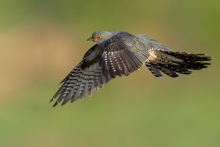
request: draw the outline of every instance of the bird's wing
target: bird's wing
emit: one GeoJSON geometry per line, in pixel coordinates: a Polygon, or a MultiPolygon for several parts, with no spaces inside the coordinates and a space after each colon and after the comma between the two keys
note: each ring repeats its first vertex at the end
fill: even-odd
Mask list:
{"type": "Polygon", "coordinates": [[[166,46],[153,39],[152,39],[147,36],[143,34],[138,34],[136,35],[144,45],[145,47],[148,52],[148,58],[145,64],[152,73],[153,74],[157,77],[161,77],[162,76],[160,72],[161,71],[171,77],[178,77],[177,73],[186,74],[191,74],[192,72],[188,70],[200,70],[207,67],[211,63],[206,63],[202,61],[207,61],[212,59],[208,56],[204,54],[191,54],[184,52],[176,52],[172,50],[166,46]]]}
{"type": "Polygon", "coordinates": [[[104,75],[103,76],[101,67],[99,65],[99,61],[101,56],[103,52],[103,48],[98,45],[94,45],[93,47],[89,49],[83,58],[83,59],[67,76],[61,83],[63,83],[59,90],[57,92],[53,97],[51,101],[57,97],[58,97],[54,105],[55,106],[60,102],[63,100],[62,105],[66,104],[67,102],[71,100],[71,102],[72,102],[78,99],[82,99],[93,94],[101,88],[108,82],[113,78],[110,74],[106,74],[104,75]]]}
{"type": "Polygon", "coordinates": [[[104,51],[101,58],[99,65],[102,67],[103,74],[105,74],[109,73],[113,76],[120,76],[124,75],[128,76],[131,73],[137,70],[143,65],[147,58],[147,53],[143,45],[136,36],[130,34],[126,32],[120,32],[115,35],[109,39],[105,41],[104,46],[104,51]]]}

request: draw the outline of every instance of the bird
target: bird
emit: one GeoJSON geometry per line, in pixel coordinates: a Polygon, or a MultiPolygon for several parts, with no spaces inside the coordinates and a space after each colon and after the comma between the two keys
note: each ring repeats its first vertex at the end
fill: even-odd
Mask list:
{"type": "Polygon", "coordinates": [[[206,68],[212,64],[205,62],[213,59],[206,54],[192,54],[185,52],[176,52],[156,40],[151,38],[144,34],[138,34],[132,35],[131,33],[124,31],[109,31],[102,30],[98,31],[95,31],[90,38],[87,39],[87,41],[92,41],[95,43],[85,54],[81,62],[61,81],[62,85],[52,98],[50,102],[56,99],[56,101],[53,106],[54,107],[59,103],[65,104],[70,101],[73,102],[79,99],[83,99],[89,96],[91,96],[101,88],[102,88],[111,80],[119,76],[127,76],[134,72],[138,70],[145,65],[155,77],[161,78],[162,76],[161,72],[169,76],[170,77],[175,78],[179,76],[178,74],[184,74],[188,75],[192,73],[191,69],[192,70],[200,70],[206,68]]]}

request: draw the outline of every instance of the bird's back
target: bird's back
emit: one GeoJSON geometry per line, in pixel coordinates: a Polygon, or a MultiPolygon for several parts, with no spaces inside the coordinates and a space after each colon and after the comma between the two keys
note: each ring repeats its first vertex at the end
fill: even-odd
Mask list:
{"type": "Polygon", "coordinates": [[[136,35],[143,44],[144,44],[145,48],[145,49],[149,50],[150,49],[160,50],[169,51],[174,51],[172,50],[168,47],[160,43],[156,40],[149,37],[144,34],[136,34],[135,37],[136,35]]]}

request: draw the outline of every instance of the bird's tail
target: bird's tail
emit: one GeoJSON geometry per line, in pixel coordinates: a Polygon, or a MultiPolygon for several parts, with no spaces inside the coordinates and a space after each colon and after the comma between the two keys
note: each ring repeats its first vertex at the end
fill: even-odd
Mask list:
{"type": "Polygon", "coordinates": [[[193,72],[189,70],[200,70],[204,68],[207,68],[210,63],[203,62],[211,60],[211,57],[210,57],[205,54],[191,54],[184,52],[175,52],[159,50],[159,51],[158,51],[153,50],[149,51],[150,55],[146,63],[145,63],[148,68],[156,77],[160,77],[162,76],[160,72],[161,71],[171,77],[178,77],[178,74],[176,73],[186,74],[190,74],[193,72]]]}

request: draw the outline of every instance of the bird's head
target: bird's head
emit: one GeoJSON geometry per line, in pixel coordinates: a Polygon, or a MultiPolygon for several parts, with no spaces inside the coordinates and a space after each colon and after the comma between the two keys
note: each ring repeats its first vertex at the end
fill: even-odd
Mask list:
{"type": "Polygon", "coordinates": [[[99,44],[108,39],[111,37],[112,37],[113,33],[111,32],[100,30],[102,31],[97,31],[92,34],[92,37],[88,38],[87,41],[92,41],[96,43],[97,44],[99,44]]]}

